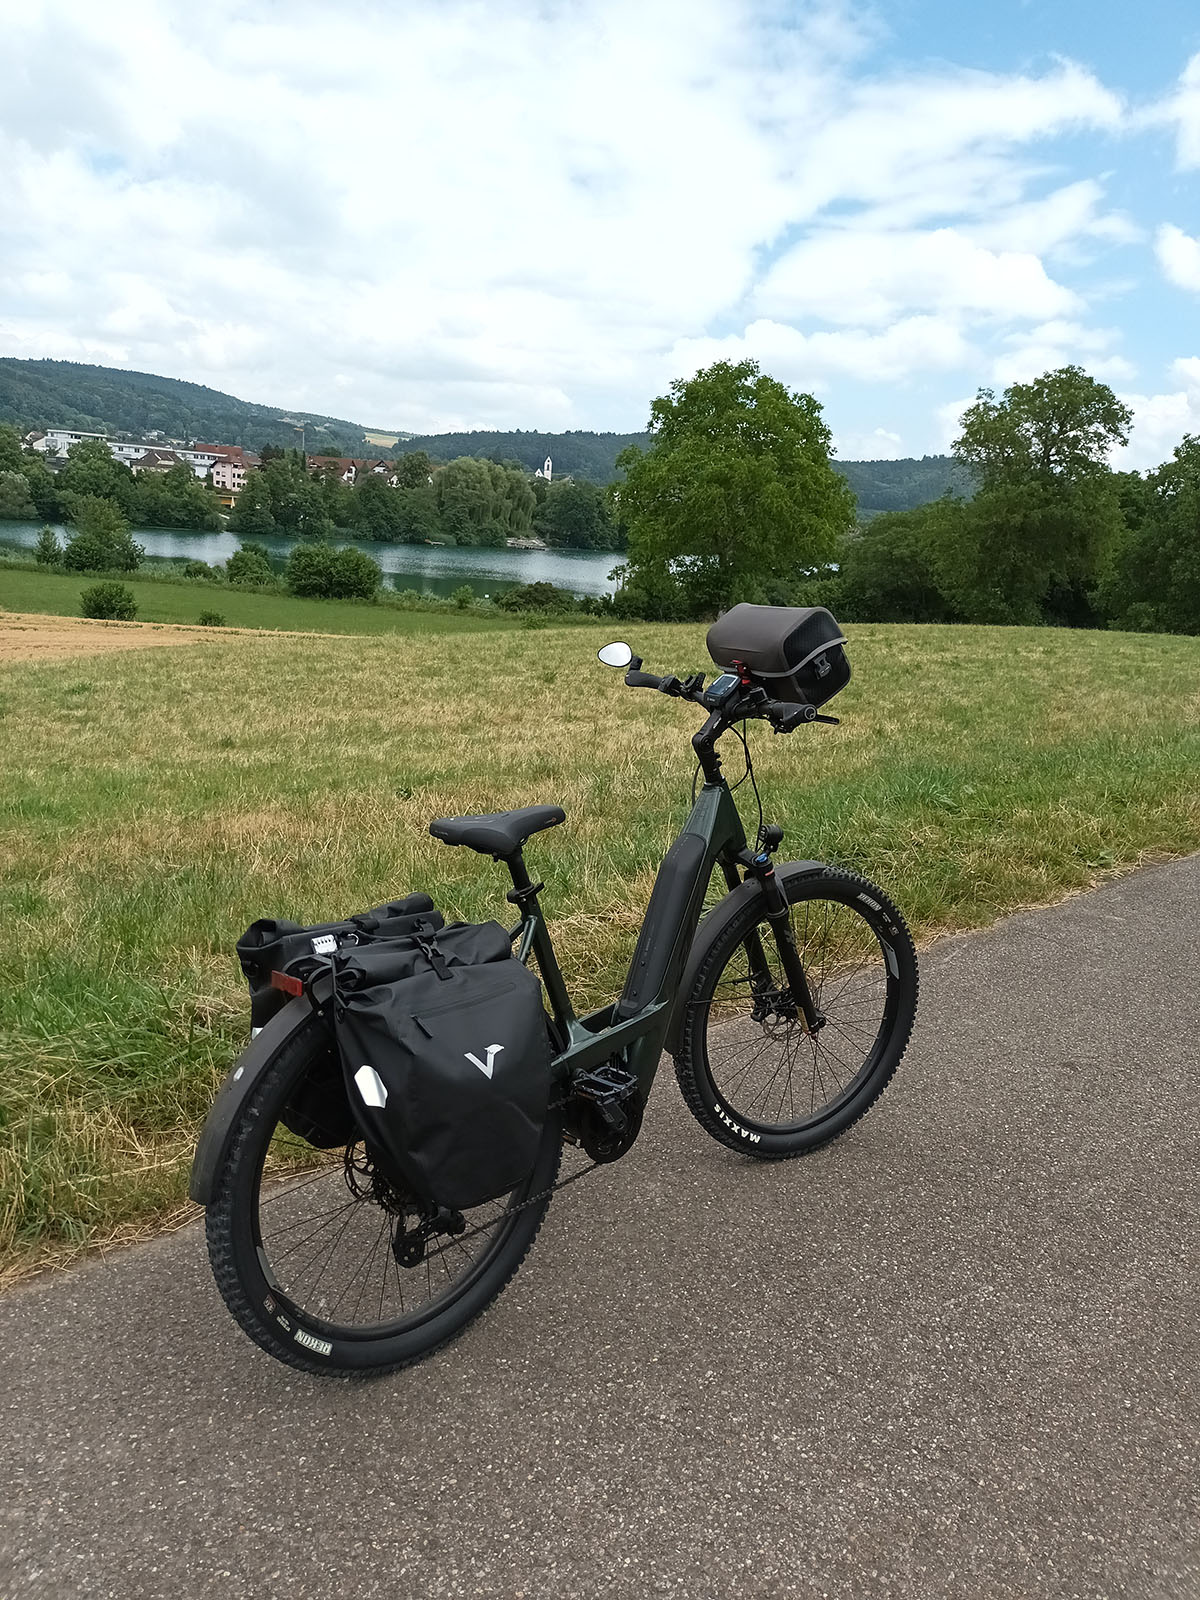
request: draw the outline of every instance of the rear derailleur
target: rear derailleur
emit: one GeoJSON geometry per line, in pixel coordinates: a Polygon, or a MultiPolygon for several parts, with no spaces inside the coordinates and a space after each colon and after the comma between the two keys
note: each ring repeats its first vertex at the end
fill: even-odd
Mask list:
{"type": "Polygon", "coordinates": [[[357,1143],[348,1146],[345,1155],[345,1175],[347,1186],[356,1199],[368,1200],[378,1205],[394,1219],[391,1243],[392,1253],[400,1267],[415,1267],[424,1261],[427,1243],[437,1236],[462,1234],[466,1228],[466,1219],[460,1211],[421,1203],[412,1196],[400,1192],[385,1176],[365,1146],[357,1143]],[[409,1215],[415,1216],[412,1225],[408,1225],[409,1215]]]}
{"type": "Polygon", "coordinates": [[[568,1103],[568,1134],[597,1163],[613,1162],[627,1152],[637,1138],[643,1119],[643,1103],[637,1078],[615,1057],[593,1071],[581,1073],[571,1082],[571,1097],[568,1103]]]}

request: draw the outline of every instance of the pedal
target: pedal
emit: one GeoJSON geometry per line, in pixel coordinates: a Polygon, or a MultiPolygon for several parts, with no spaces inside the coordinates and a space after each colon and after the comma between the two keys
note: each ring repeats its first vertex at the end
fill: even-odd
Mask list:
{"type": "Polygon", "coordinates": [[[595,1162],[615,1161],[633,1145],[641,1126],[643,1109],[638,1078],[615,1059],[590,1072],[582,1073],[572,1082],[572,1095],[577,1104],[579,1141],[586,1152],[595,1162]]]}

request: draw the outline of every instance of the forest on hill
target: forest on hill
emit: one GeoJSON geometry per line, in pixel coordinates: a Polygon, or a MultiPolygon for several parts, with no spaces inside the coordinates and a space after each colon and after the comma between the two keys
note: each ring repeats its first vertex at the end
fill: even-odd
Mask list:
{"type": "Polygon", "coordinates": [[[295,423],[306,425],[305,445],[310,452],[352,456],[379,453],[366,443],[364,427],[351,421],[246,402],[202,385],[155,375],[65,361],[0,358],[0,421],[26,429],[56,427],[144,436],[155,431],[174,439],[238,445],[257,451],[267,444],[286,447],[300,442],[295,423]]]}
{"type": "MultiPolygon", "coordinates": [[[[267,445],[291,447],[299,442],[294,422],[306,423],[305,446],[310,454],[360,457],[425,451],[436,464],[468,456],[500,463],[518,463],[532,472],[550,455],[556,477],[571,477],[603,485],[619,477],[615,460],[629,445],[647,446],[647,433],[506,431],[472,431],[405,437],[389,453],[367,442],[366,435],[377,430],[350,421],[245,402],[230,395],[182,380],[67,361],[0,358],[0,421],[25,430],[55,426],[139,436],[157,431],[169,438],[238,445],[258,451],[267,445]]],[[[835,468],[848,480],[864,520],[884,511],[905,510],[941,497],[948,489],[969,494],[970,478],[948,455],[916,459],[833,462],[835,468]]]]}

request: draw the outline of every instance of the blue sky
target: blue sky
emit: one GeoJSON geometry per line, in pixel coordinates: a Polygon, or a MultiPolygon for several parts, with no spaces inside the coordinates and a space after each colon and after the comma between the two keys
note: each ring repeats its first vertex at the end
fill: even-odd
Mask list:
{"type": "Polygon", "coordinates": [[[653,395],[716,358],[750,356],[793,387],[817,393],[844,458],[943,450],[972,395],[1074,360],[1111,384],[1136,411],[1126,465],[1155,465],[1200,418],[1200,9],[1176,3],[792,4],[777,0],[366,0],[348,14],[328,4],[212,1],[198,30],[194,10],[174,0],[61,0],[53,7],[0,2],[11,67],[0,86],[0,353],[96,361],[190,378],[249,398],[418,431],[476,427],[640,428],[653,395]]]}

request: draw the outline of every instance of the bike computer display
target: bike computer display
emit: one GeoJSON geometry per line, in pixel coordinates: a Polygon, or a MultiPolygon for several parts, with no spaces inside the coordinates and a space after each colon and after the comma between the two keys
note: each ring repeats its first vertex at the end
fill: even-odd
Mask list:
{"type": "Polygon", "coordinates": [[[714,680],[702,696],[702,703],[712,709],[718,709],[740,685],[740,678],[735,674],[724,674],[714,680]]]}

